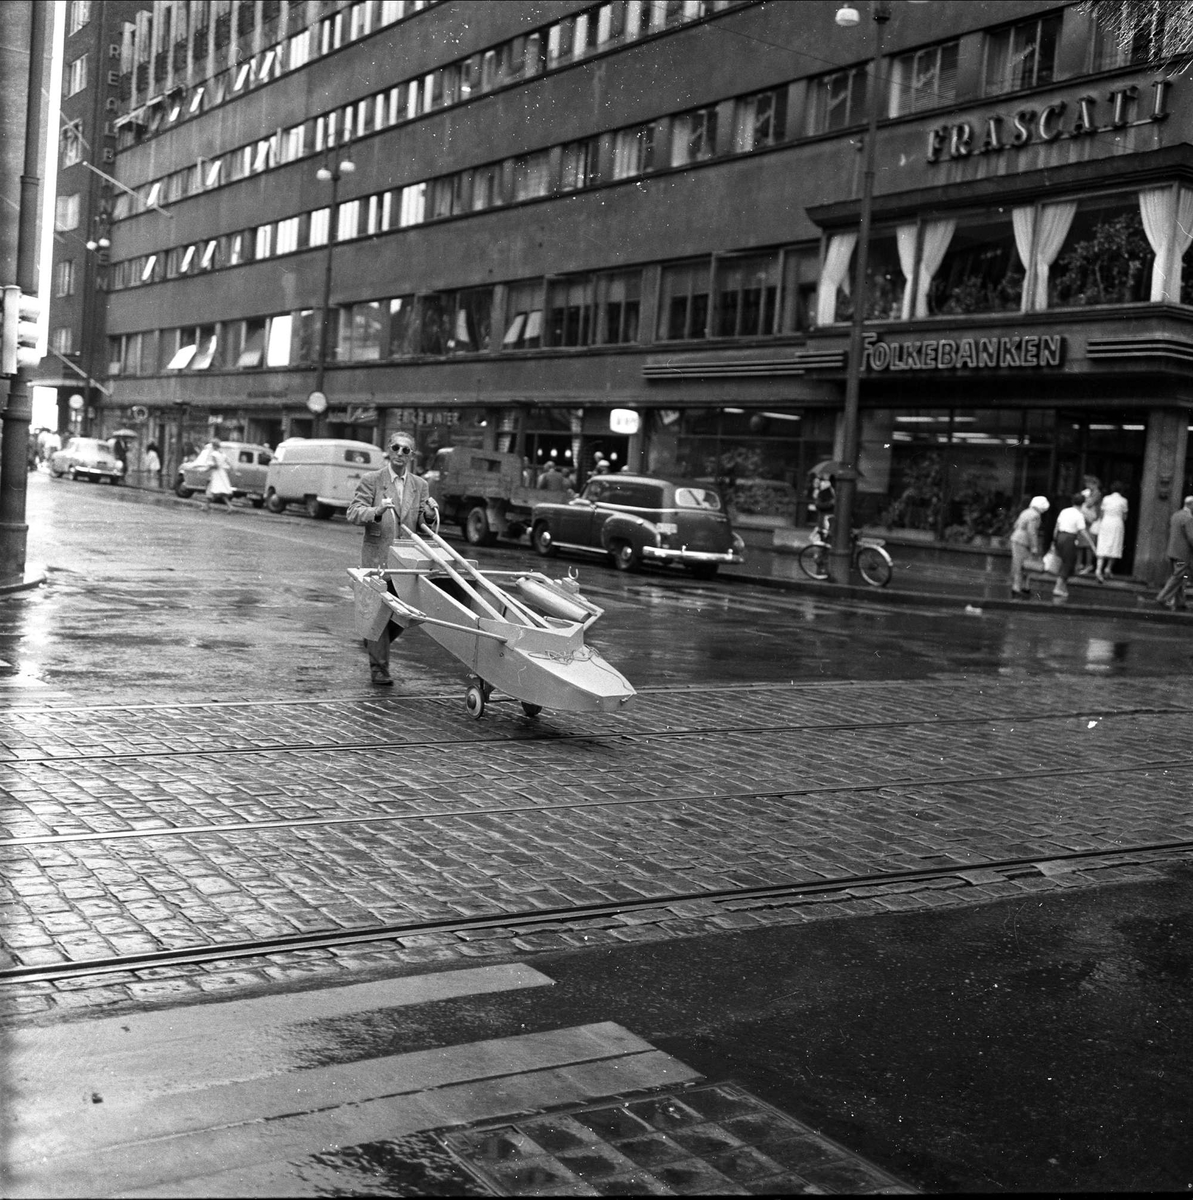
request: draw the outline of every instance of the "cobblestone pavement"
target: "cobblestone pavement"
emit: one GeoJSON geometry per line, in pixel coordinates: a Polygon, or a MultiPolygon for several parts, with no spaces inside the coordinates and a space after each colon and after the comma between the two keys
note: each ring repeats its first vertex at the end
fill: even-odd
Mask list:
{"type": "Polygon", "coordinates": [[[2,966],[41,965],[370,925],[556,909],[572,905],[660,898],[652,910],[538,926],[417,934],[385,943],[141,969],[85,979],[7,984],[0,997],[9,1017],[188,997],[343,971],[693,934],[777,921],[956,903],[1103,880],[1147,878],[1155,852],[1131,852],[1080,871],[1052,860],[1077,850],[1129,848],[1190,839],[1193,756],[1184,751],[1193,685],[1148,679],[983,680],[650,690],[625,715],[524,719],[516,705],[495,704],[482,724],[468,720],[456,695],[249,705],[18,707],[0,715],[0,785],[9,796],[0,833],[4,879],[2,966]],[[842,878],[952,864],[969,867],[964,876],[772,902],[667,899],[707,890],[842,878]],[[1044,866],[995,872],[982,865],[1012,858],[1040,859],[1044,866]]]}

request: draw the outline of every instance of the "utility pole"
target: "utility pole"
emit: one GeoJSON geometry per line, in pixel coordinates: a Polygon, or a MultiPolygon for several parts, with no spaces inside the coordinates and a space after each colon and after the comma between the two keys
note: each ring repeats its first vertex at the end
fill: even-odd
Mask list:
{"type": "MultiPolygon", "coordinates": [[[[18,146],[22,146],[19,185],[13,197],[10,183],[4,183],[0,200],[7,200],[17,208],[16,238],[4,237],[0,244],[0,284],[18,287],[23,295],[33,297],[38,293],[40,171],[44,159],[43,98],[48,76],[47,25],[53,18],[53,5],[34,0],[9,0],[0,6],[0,130],[0,175],[6,175],[17,163],[18,146]]],[[[21,583],[25,577],[28,526],[25,521],[28,468],[28,441],[32,410],[32,396],[27,367],[10,376],[3,414],[3,443],[0,452],[0,584],[21,583]]]]}

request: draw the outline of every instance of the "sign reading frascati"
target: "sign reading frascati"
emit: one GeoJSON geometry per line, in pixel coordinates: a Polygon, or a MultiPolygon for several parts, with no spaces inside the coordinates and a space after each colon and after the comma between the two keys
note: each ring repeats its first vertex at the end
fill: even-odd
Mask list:
{"type": "Polygon", "coordinates": [[[1062,366],[1065,340],[1061,335],[1020,335],[953,339],[949,338],[905,340],[892,342],[880,341],[877,334],[866,334],[863,339],[862,369],[869,372],[943,370],[975,370],[997,368],[1049,368],[1062,366]]]}
{"type": "Polygon", "coordinates": [[[1077,138],[1126,127],[1164,121],[1171,115],[1166,106],[1168,94],[1174,80],[1165,78],[1153,81],[1150,110],[1146,116],[1139,116],[1140,87],[1133,85],[1109,91],[1106,100],[1110,111],[1099,108],[1102,102],[1092,93],[1078,97],[1070,108],[1069,102],[1061,100],[1038,109],[1024,108],[1011,114],[993,113],[977,123],[962,121],[928,130],[926,161],[932,163],[1019,149],[1033,142],[1049,143],[1064,137],[1077,138]]]}

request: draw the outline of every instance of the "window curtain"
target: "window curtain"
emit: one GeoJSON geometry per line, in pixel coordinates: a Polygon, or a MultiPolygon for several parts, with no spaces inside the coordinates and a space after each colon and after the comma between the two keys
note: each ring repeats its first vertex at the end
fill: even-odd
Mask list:
{"type": "Polygon", "coordinates": [[[1145,233],[1155,254],[1150,298],[1152,302],[1179,302],[1182,278],[1182,259],[1193,238],[1193,192],[1187,189],[1164,186],[1141,190],[1139,196],[1140,212],[1145,233]]]}
{"type": "Polygon", "coordinates": [[[910,320],[913,307],[913,283],[918,226],[914,223],[901,225],[896,228],[896,242],[899,261],[905,281],[901,309],[901,320],[910,320]]]}
{"type": "Polygon", "coordinates": [[[1048,282],[1050,268],[1058,256],[1070,229],[1077,207],[1075,200],[1041,206],[1037,214],[1030,205],[1012,209],[1012,221],[1017,250],[1027,272],[1021,304],[1021,311],[1042,311],[1048,307],[1048,282]],[[1028,284],[1032,279],[1034,265],[1034,280],[1029,288],[1028,284]]]}
{"type": "Polygon", "coordinates": [[[829,243],[824,262],[818,290],[816,317],[817,325],[822,326],[834,323],[835,319],[837,290],[842,287],[848,293],[847,277],[849,265],[858,237],[857,232],[848,232],[834,235],[829,243]]]}
{"type": "Polygon", "coordinates": [[[956,228],[955,218],[926,222],[924,227],[918,279],[915,298],[915,314],[916,318],[928,316],[928,290],[935,275],[941,265],[956,228]]]}

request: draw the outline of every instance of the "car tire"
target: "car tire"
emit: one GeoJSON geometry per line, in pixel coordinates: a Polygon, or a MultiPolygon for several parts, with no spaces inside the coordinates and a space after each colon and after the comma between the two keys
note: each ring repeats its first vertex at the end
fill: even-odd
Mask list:
{"type": "Polygon", "coordinates": [[[263,497],[258,496],[250,498],[250,504],[255,509],[261,509],[264,505],[265,501],[263,497]]]}
{"type": "Polygon", "coordinates": [[[332,507],[319,501],[313,496],[307,496],[305,502],[306,512],[311,519],[322,520],[330,519],[333,513],[332,507]]]}
{"type": "Polygon", "coordinates": [[[71,468],[68,473],[71,480],[77,482],[79,479],[79,474],[77,470],[73,468],[71,468]]]}
{"type": "Polygon", "coordinates": [[[540,521],[534,526],[531,538],[534,550],[541,556],[549,558],[556,556],[557,550],[553,543],[548,523],[544,521],[540,521]]]}
{"type": "Polygon", "coordinates": [[[478,504],[471,507],[465,515],[462,525],[465,539],[470,545],[479,546],[485,546],[492,545],[496,540],[496,536],[491,527],[484,506],[478,504]]]}
{"type": "Polygon", "coordinates": [[[265,505],[269,512],[276,514],[280,514],[284,512],[286,508],[286,502],[279,496],[277,492],[271,490],[265,500],[265,505]]]}
{"type": "Polygon", "coordinates": [[[193,489],[188,488],[185,484],[183,476],[179,475],[175,482],[173,490],[176,496],[183,499],[189,499],[194,493],[193,489]]]}
{"type": "Polygon", "coordinates": [[[65,473],[61,470],[56,469],[51,465],[49,472],[52,478],[62,478],[65,473]]]}
{"type": "Polygon", "coordinates": [[[640,563],[640,556],[631,543],[621,539],[610,542],[609,551],[616,569],[623,572],[627,572],[637,570],[640,563]]]}

